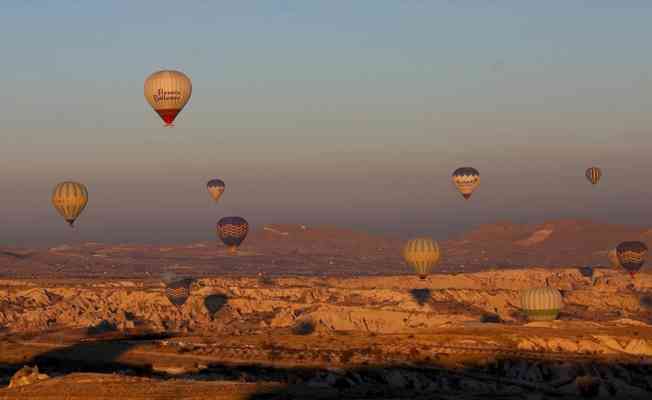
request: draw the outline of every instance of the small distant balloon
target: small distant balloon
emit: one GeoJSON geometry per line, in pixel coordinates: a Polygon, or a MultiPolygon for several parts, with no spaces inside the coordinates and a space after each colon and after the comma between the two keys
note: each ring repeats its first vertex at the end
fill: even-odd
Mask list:
{"type": "Polygon", "coordinates": [[[630,276],[634,277],[634,274],[640,270],[645,262],[645,259],[648,248],[643,242],[637,241],[627,241],[621,243],[617,246],[616,251],[619,261],[623,268],[629,272],[630,276]]]}
{"type": "Polygon", "coordinates": [[[88,202],[88,192],[86,186],[80,183],[69,181],[58,183],[54,189],[51,200],[54,207],[70,226],[73,227],[75,221],[85,208],[88,202]]]}
{"type": "Polygon", "coordinates": [[[237,253],[237,249],[242,243],[248,234],[249,224],[244,218],[237,216],[233,216],[229,217],[225,217],[219,220],[217,224],[217,234],[223,242],[228,248],[230,253],[233,254],[237,253]]]}
{"type": "Polygon", "coordinates": [[[583,277],[592,278],[593,274],[593,269],[591,266],[587,266],[585,267],[580,267],[579,270],[580,273],[583,277]]]}
{"type": "Polygon", "coordinates": [[[598,183],[602,175],[602,172],[600,168],[596,167],[590,167],[585,171],[585,175],[588,181],[592,183],[594,185],[598,183]]]}
{"type": "Polygon", "coordinates": [[[429,238],[417,238],[408,241],[404,247],[402,253],[404,260],[408,266],[412,267],[421,279],[424,280],[431,271],[434,266],[436,266],[440,259],[440,251],[437,242],[429,238]]]}
{"type": "Polygon", "coordinates": [[[470,167],[460,167],[453,172],[452,177],[452,181],[464,198],[468,200],[471,196],[475,189],[479,186],[480,180],[480,175],[478,170],[474,168],[470,167]]]}
{"type": "Polygon", "coordinates": [[[207,184],[207,189],[210,195],[213,199],[217,203],[225,190],[225,183],[220,179],[211,179],[207,184]]]}
{"type": "Polygon", "coordinates": [[[165,290],[165,294],[169,301],[178,308],[182,307],[190,296],[191,287],[194,279],[188,278],[182,278],[171,282],[166,284],[165,290]]]}
{"type": "Polygon", "coordinates": [[[175,119],[188,102],[191,96],[192,90],[192,85],[189,77],[182,72],[170,70],[162,70],[152,74],[145,80],[144,87],[144,96],[151,107],[157,112],[164,122],[166,126],[172,126],[175,119]]]}

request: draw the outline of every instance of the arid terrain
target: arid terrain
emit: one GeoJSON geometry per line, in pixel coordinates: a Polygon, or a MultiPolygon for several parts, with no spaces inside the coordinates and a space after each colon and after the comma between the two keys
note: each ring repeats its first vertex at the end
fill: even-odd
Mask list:
{"type": "Polygon", "coordinates": [[[566,220],[534,225],[495,224],[483,226],[458,238],[440,242],[443,253],[441,267],[425,281],[417,279],[400,259],[401,240],[336,229],[279,225],[263,227],[250,235],[237,256],[228,256],[223,246],[210,242],[179,246],[112,245],[87,242],[44,249],[0,248],[0,387],[0,399],[66,398],[217,399],[450,399],[471,398],[534,399],[574,399],[581,395],[598,398],[649,398],[652,394],[652,277],[645,268],[633,278],[608,266],[606,253],[622,240],[649,240],[648,229],[566,220]],[[564,307],[557,322],[527,322],[519,310],[519,290],[547,284],[562,291],[564,307]],[[178,310],[165,297],[161,274],[171,271],[194,278],[190,299],[178,310]],[[26,365],[39,367],[40,379],[25,379],[28,385],[8,387],[15,373],[26,365]],[[594,266],[592,275],[581,274],[578,266],[594,266]]]}

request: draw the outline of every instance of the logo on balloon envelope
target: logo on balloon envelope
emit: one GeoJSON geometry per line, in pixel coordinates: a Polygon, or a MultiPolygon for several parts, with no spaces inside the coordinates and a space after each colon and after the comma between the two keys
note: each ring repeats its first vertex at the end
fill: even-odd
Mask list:
{"type": "Polygon", "coordinates": [[[166,91],[162,89],[158,89],[157,93],[153,95],[153,99],[155,102],[166,101],[174,100],[176,101],[181,100],[182,96],[181,92],[179,91],[166,91]]]}
{"type": "Polygon", "coordinates": [[[171,126],[178,113],[182,110],[187,103],[191,95],[192,89],[192,85],[190,80],[183,72],[168,70],[162,70],[154,73],[147,77],[144,84],[144,94],[147,101],[165,122],[166,126],[171,126]]]}

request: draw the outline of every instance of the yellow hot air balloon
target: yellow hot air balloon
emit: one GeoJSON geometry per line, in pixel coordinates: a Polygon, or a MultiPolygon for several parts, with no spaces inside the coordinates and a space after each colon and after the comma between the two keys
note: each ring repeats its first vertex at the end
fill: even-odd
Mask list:
{"type": "Polygon", "coordinates": [[[585,172],[586,179],[594,185],[598,183],[602,175],[602,172],[600,168],[596,167],[589,167],[585,172]]]}
{"type": "Polygon", "coordinates": [[[414,269],[421,279],[425,279],[434,266],[440,261],[440,251],[437,242],[429,238],[416,238],[407,242],[403,249],[402,253],[406,264],[414,269]]]}
{"type": "Polygon", "coordinates": [[[60,183],[54,188],[51,201],[54,207],[59,213],[70,225],[72,227],[74,223],[86,206],[88,201],[88,192],[86,187],[82,184],[70,181],[60,183]]]}
{"type": "Polygon", "coordinates": [[[190,99],[192,88],[191,80],[182,72],[170,70],[162,70],[152,74],[145,80],[144,89],[144,94],[147,101],[163,120],[167,126],[171,126],[174,120],[190,99]]]}

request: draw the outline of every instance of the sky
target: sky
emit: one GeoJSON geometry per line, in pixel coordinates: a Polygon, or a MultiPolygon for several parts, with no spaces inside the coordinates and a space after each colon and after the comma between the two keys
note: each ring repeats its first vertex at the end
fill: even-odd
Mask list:
{"type": "Polygon", "coordinates": [[[325,224],[407,237],[426,234],[442,240],[482,224],[508,220],[521,224],[563,218],[588,218],[602,222],[648,225],[651,217],[652,185],[647,184],[652,162],[652,56],[648,45],[652,32],[652,3],[645,1],[383,1],[140,1],[6,0],[0,6],[0,183],[3,187],[0,214],[0,246],[25,246],[73,241],[176,243],[215,239],[214,225],[222,215],[243,215],[255,228],[270,223],[325,224]],[[180,69],[192,79],[194,94],[172,129],[165,128],[143,98],[143,80],[158,69],[180,69]],[[89,204],[72,232],[50,204],[52,188],[64,179],[82,182],[89,188],[89,204]],[[451,183],[451,172],[462,165],[478,168],[482,182],[470,201],[464,201],[451,183]],[[219,204],[213,205],[204,186],[210,178],[223,178],[228,189],[219,204]],[[604,170],[600,185],[591,186],[583,174],[593,164],[604,170]]]}

